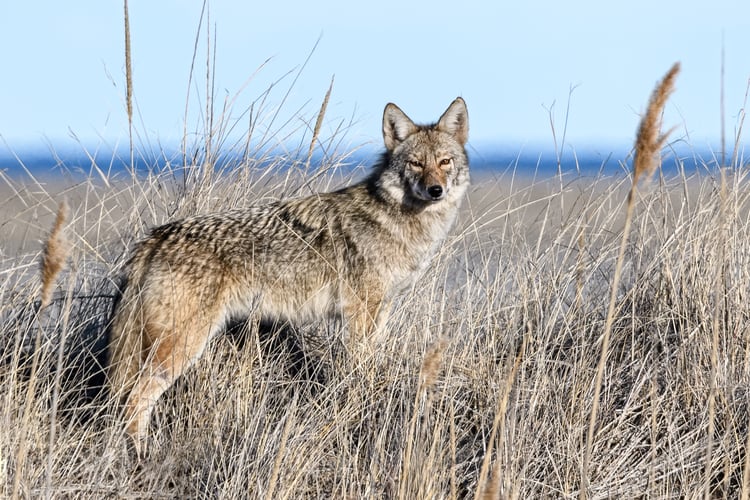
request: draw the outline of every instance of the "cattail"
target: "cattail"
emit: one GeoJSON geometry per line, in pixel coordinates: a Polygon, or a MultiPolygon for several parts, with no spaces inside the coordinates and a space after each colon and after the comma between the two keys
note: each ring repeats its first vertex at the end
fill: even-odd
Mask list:
{"type": "Polygon", "coordinates": [[[45,308],[51,301],[53,288],[57,277],[62,270],[70,250],[70,244],[64,231],[64,227],[68,217],[69,209],[67,202],[63,201],[60,205],[57,213],[53,228],[44,246],[41,264],[42,281],[41,296],[41,304],[40,308],[45,308]]]}
{"type": "Polygon", "coordinates": [[[676,62],[666,74],[651,95],[646,113],[639,125],[635,143],[635,153],[633,165],[634,184],[643,175],[650,177],[658,164],[657,158],[660,151],[672,129],[662,134],[661,129],[661,117],[667,100],[674,89],[674,84],[676,77],[680,70],[680,63],[676,62]]]}

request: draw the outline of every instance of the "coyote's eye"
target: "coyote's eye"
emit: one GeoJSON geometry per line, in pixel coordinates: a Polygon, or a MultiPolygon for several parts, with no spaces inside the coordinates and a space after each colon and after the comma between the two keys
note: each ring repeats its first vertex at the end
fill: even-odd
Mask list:
{"type": "Polygon", "coordinates": [[[408,160],[409,165],[415,168],[421,169],[424,168],[424,164],[421,162],[417,160],[408,160]]]}
{"type": "Polygon", "coordinates": [[[445,158],[440,161],[440,165],[442,166],[446,166],[450,164],[452,162],[452,158],[445,158]]]}

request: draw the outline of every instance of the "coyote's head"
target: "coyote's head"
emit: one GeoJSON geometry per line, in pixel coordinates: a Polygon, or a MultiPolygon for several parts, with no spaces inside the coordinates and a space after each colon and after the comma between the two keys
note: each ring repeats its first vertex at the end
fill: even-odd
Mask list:
{"type": "Polygon", "coordinates": [[[445,200],[454,201],[464,195],[468,182],[468,160],[464,146],[468,138],[468,113],[464,100],[460,97],[455,99],[435,124],[429,125],[417,125],[395,104],[389,103],[385,108],[383,119],[383,134],[387,153],[388,161],[381,186],[403,203],[426,205],[436,204],[445,200]]]}

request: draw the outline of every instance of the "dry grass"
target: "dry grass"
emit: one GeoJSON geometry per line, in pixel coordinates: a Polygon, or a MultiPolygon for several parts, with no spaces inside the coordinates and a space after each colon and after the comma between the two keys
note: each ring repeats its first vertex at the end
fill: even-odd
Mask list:
{"type": "Polygon", "coordinates": [[[746,495],[750,364],[750,188],[745,165],[734,164],[724,182],[715,169],[688,160],[682,173],[632,195],[634,209],[614,304],[600,392],[595,389],[612,284],[624,232],[628,177],[529,179],[510,171],[477,176],[457,227],[417,287],[397,304],[388,323],[389,334],[374,352],[355,359],[342,354],[338,325],[312,325],[296,330],[241,323],[213,343],[198,364],[160,399],[155,415],[153,451],[137,463],[129,453],[116,411],[98,390],[106,329],[125,250],[150,226],[176,217],[343,185],[351,175],[342,168],[350,153],[337,126],[331,134],[316,116],[285,120],[263,95],[239,116],[251,125],[244,140],[229,142],[227,131],[240,126],[226,109],[182,156],[192,162],[141,175],[117,174],[93,158],[95,175],[75,183],[53,185],[37,179],[5,180],[0,213],[0,458],[0,497],[101,498],[574,498],[586,479],[588,498],[660,498],[735,497],[746,495]],[[39,309],[41,242],[49,232],[61,197],[68,198],[72,265],[61,271],[49,306],[39,309]],[[300,122],[309,137],[287,155],[272,152],[269,140],[286,138],[300,122]],[[326,153],[320,162],[309,161],[312,143],[326,153]],[[591,414],[596,414],[593,438],[587,440],[591,414]],[[224,164],[217,151],[235,153],[224,164]],[[260,129],[263,115],[273,118],[260,129]]]}
{"type": "MultiPolygon", "coordinates": [[[[497,493],[505,497],[578,496],[609,289],[622,233],[626,178],[569,179],[560,190],[551,183],[512,178],[510,173],[477,180],[459,226],[419,286],[399,303],[389,323],[390,336],[372,356],[355,363],[341,354],[336,327],[270,334],[251,325],[214,342],[207,356],[157,405],[155,452],[139,464],[131,461],[120,426],[108,404],[95,398],[96,369],[123,251],[145,227],[182,212],[181,206],[195,206],[189,192],[176,204],[152,196],[173,180],[169,173],[135,180],[112,179],[108,186],[88,181],[74,189],[84,198],[70,198],[74,268],[63,271],[58,290],[47,310],[37,310],[39,243],[16,241],[26,251],[3,256],[0,316],[0,424],[11,432],[0,432],[1,496],[10,496],[17,481],[20,496],[240,497],[311,498],[452,498],[497,493]],[[568,213],[555,213],[562,197],[568,213]]],[[[747,435],[750,311],[746,298],[750,275],[749,194],[744,169],[737,169],[727,182],[727,210],[720,210],[717,177],[697,175],[665,179],[638,198],[615,310],[588,475],[590,497],[626,496],[691,497],[708,485],[713,495],[733,497],[742,489],[747,435]],[[720,307],[719,362],[711,384],[712,315],[720,307]],[[719,216],[726,226],[725,261],[719,262],[719,216]],[[708,400],[713,387],[715,401],[713,435],[709,436],[708,400]],[[712,275],[720,264],[725,270],[718,296],[712,275]],[[706,450],[710,449],[711,477],[703,477],[706,450]]],[[[215,184],[204,210],[279,194],[295,185],[278,176],[263,189],[252,181],[215,184]]],[[[37,199],[24,211],[6,216],[15,225],[51,227],[58,194],[48,188],[49,199],[37,199]]],[[[248,179],[271,179],[250,171],[248,179]]]]}

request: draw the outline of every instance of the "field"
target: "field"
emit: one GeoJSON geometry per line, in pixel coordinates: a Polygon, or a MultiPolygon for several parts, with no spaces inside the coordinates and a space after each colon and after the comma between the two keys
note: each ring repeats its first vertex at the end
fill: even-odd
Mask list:
{"type": "Polygon", "coordinates": [[[370,352],[346,353],[342,343],[345,326],[337,324],[290,326],[238,322],[212,344],[203,359],[160,400],[152,426],[154,446],[140,461],[130,452],[115,408],[100,387],[107,324],[127,249],[152,226],[187,214],[248,205],[258,200],[330,189],[362,176],[364,167],[344,168],[349,153],[335,134],[323,140],[316,125],[310,144],[324,143],[329,154],[311,163],[307,145],[287,156],[252,148],[221,166],[209,152],[216,138],[207,132],[198,161],[149,173],[112,172],[95,160],[89,176],[57,180],[3,178],[0,215],[0,497],[99,498],[634,498],[746,497],[749,491],[750,307],[747,296],[750,285],[750,188],[743,159],[735,155],[724,169],[714,161],[665,152],[678,175],[659,175],[631,190],[630,158],[622,158],[624,173],[614,176],[566,174],[542,180],[508,166],[476,175],[458,224],[423,278],[396,305],[387,326],[388,336],[370,352]],[[58,246],[69,249],[62,272],[44,280],[38,267],[61,200],[70,207],[58,246]],[[48,306],[41,303],[45,290],[52,293],[48,306]]]}

